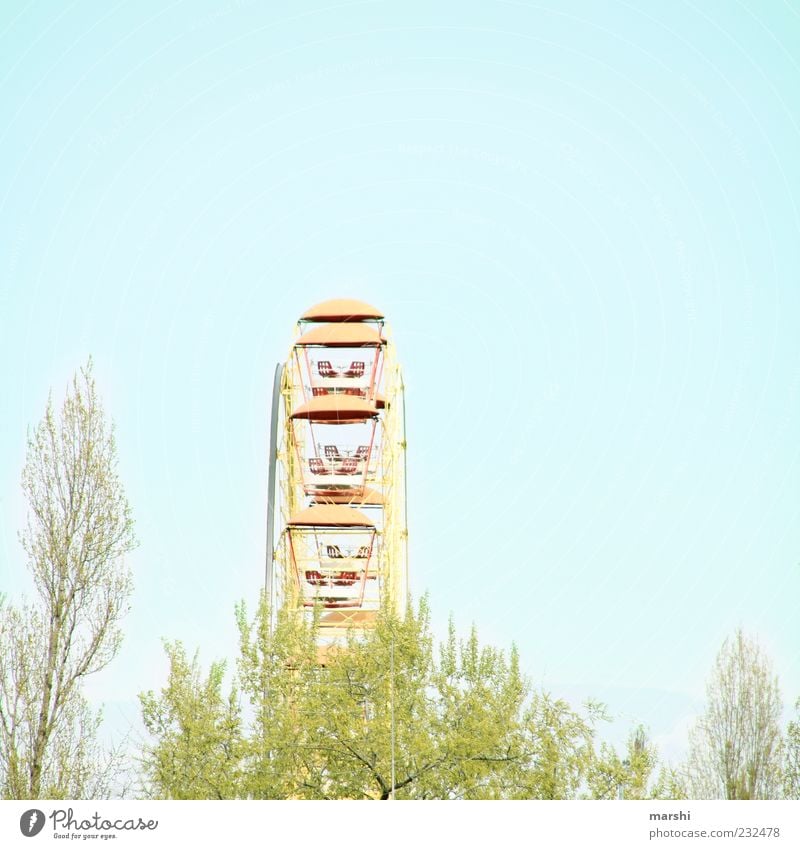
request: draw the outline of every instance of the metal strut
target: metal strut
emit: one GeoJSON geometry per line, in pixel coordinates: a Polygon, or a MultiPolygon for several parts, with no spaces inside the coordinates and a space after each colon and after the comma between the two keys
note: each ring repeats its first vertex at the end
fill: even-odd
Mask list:
{"type": "Polygon", "coordinates": [[[278,436],[278,424],[281,395],[282,376],[284,367],[282,363],[278,363],[275,369],[272,398],[269,449],[267,513],[265,579],[265,592],[267,602],[272,606],[274,549],[274,532],[276,505],[276,469],[278,448],[277,444],[278,436]]]}

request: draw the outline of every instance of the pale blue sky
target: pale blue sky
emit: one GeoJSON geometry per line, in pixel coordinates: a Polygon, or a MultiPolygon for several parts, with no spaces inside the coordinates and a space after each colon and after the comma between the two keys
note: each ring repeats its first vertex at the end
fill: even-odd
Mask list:
{"type": "Polygon", "coordinates": [[[787,702],[800,695],[800,480],[798,476],[799,391],[800,15],[789,3],[387,2],[262,4],[253,1],[1,4],[0,22],[0,585],[16,593],[28,586],[16,534],[25,517],[19,489],[26,428],[40,417],[51,385],[60,394],[74,369],[92,353],[106,406],[117,423],[121,466],[142,544],[132,558],[136,587],[123,654],[90,688],[122,725],[137,691],[160,686],[164,673],[160,637],[181,638],[208,659],[234,653],[233,604],[256,595],[263,580],[267,418],[274,363],[285,356],[295,318],[309,305],[335,295],[357,297],[382,307],[392,324],[408,387],[412,589],[430,592],[437,630],[452,610],[461,629],[476,621],[484,638],[505,646],[516,640],[532,679],[571,698],[606,697],[622,725],[642,719],[670,751],[678,751],[685,723],[702,698],[704,679],[721,641],[738,625],[760,636],[781,677],[787,702]]]}

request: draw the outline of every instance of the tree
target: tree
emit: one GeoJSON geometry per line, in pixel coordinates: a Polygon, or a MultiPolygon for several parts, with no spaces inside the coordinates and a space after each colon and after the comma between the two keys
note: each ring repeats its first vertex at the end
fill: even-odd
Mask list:
{"type": "Polygon", "coordinates": [[[655,799],[672,800],[684,800],[689,798],[686,777],[684,771],[679,767],[674,767],[670,765],[662,765],[657,778],[653,786],[651,794],[651,798],[655,799]]]}
{"type": "Polygon", "coordinates": [[[237,795],[256,799],[318,798],[324,795],[317,787],[317,770],[323,768],[320,755],[320,734],[313,720],[324,710],[325,698],[318,693],[319,678],[325,671],[317,664],[316,627],[284,609],[278,612],[274,629],[270,623],[270,612],[262,596],[252,624],[248,621],[246,608],[243,603],[236,608],[236,621],[239,632],[240,654],[237,663],[239,682],[251,716],[246,735],[243,781],[237,795]]]}
{"type": "Polygon", "coordinates": [[[533,692],[525,710],[523,729],[525,749],[525,757],[519,768],[517,798],[546,799],[554,800],[576,798],[588,778],[595,759],[594,741],[597,722],[609,720],[603,704],[587,702],[585,716],[573,710],[567,702],[546,692],[533,692]]]}
{"type": "Polygon", "coordinates": [[[232,688],[227,698],[222,692],[225,669],[224,663],[212,663],[208,676],[203,680],[196,654],[190,663],[181,643],[164,643],[170,664],[169,683],[157,698],[152,691],[140,696],[144,724],[149,733],[161,742],[158,747],[146,750],[145,765],[147,786],[159,788],[161,795],[176,799],[222,799],[235,797],[240,783],[239,771],[243,754],[241,709],[236,689],[232,688]]]}
{"type": "Polygon", "coordinates": [[[273,627],[263,598],[251,622],[242,604],[236,609],[240,644],[236,684],[227,698],[222,697],[220,667],[214,664],[207,679],[169,643],[170,677],[160,696],[141,695],[145,723],[153,739],[143,753],[152,796],[171,798],[412,798],[552,798],[572,796],[584,780],[592,758],[593,716],[585,719],[546,694],[530,694],[514,650],[507,654],[480,644],[474,628],[466,640],[458,640],[452,623],[445,643],[435,652],[425,599],[402,619],[387,610],[380,611],[374,630],[356,634],[319,656],[317,627],[290,610],[279,610],[273,627]]]}
{"type": "Polygon", "coordinates": [[[705,713],[691,731],[687,775],[690,798],[753,799],[772,799],[781,797],[782,739],[779,725],[782,707],[777,676],[773,673],[771,663],[755,640],[748,638],[739,628],[733,638],[725,641],[717,657],[707,688],[707,704],[705,713]]]}
{"type": "Polygon", "coordinates": [[[645,729],[639,726],[630,733],[627,741],[625,756],[621,759],[613,746],[603,743],[597,756],[591,765],[589,773],[589,787],[591,797],[595,799],[646,799],[651,797],[649,786],[650,779],[657,764],[657,754],[655,746],[649,741],[645,729]]]}
{"type": "Polygon", "coordinates": [[[785,758],[783,776],[783,787],[785,799],[800,799],[800,699],[795,703],[796,717],[788,723],[785,744],[785,758]]]}
{"type": "Polygon", "coordinates": [[[90,710],[80,690],[85,677],[105,667],[115,656],[122,640],[118,622],[127,610],[132,578],[122,559],[135,545],[131,512],[118,477],[113,426],[108,425],[97,395],[90,362],[74,377],[58,418],[49,399],[44,418],[29,436],[22,485],[28,504],[28,520],[21,537],[37,596],[36,603],[0,607],[0,791],[5,798],[58,798],[100,794],[102,771],[96,734],[100,718],[90,710]]]}

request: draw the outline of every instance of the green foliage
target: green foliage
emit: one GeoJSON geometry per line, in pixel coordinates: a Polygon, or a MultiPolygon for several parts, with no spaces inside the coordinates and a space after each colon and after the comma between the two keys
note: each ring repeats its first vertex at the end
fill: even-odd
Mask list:
{"type": "Polygon", "coordinates": [[[587,703],[585,716],[575,711],[563,700],[553,698],[548,692],[533,692],[524,712],[522,730],[525,754],[518,771],[518,786],[514,796],[518,798],[549,799],[574,799],[589,775],[595,757],[594,742],[596,723],[607,719],[604,706],[593,702],[587,703]]]}
{"type": "Polygon", "coordinates": [[[670,800],[684,800],[689,798],[689,792],[685,775],[680,770],[670,766],[662,766],[659,772],[658,777],[653,787],[651,794],[651,798],[655,799],[670,800]]]}
{"type": "Polygon", "coordinates": [[[602,744],[598,755],[591,766],[589,774],[589,787],[591,797],[595,799],[611,799],[615,798],[640,799],[652,798],[652,793],[648,790],[650,780],[657,763],[657,755],[655,747],[649,742],[644,728],[640,725],[630,733],[626,746],[625,758],[620,758],[615,749],[607,744],[602,744]]]}
{"type": "MultiPolygon", "coordinates": [[[[451,621],[444,644],[434,647],[426,599],[401,619],[384,610],[373,629],[331,647],[320,657],[318,628],[295,613],[279,610],[273,623],[263,598],[251,621],[243,604],[236,611],[240,650],[236,665],[236,686],[223,694],[224,665],[214,663],[204,678],[196,657],[190,662],[180,644],[166,644],[171,672],[162,693],[141,695],[144,722],[154,741],[143,754],[150,794],[164,798],[353,799],[497,799],[506,798],[683,799],[707,791],[691,768],[703,763],[696,749],[689,768],[658,767],[657,752],[642,726],[632,730],[622,754],[606,743],[595,745],[598,724],[608,719],[604,706],[590,702],[582,712],[545,692],[533,691],[521,673],[518,655],[481,645],[475,629],[460,640],[451,621]]],[[[700,728],[717,734],[702,739],[709,748],[702,750],[713,780],[719,781],[712,742],[738,729],[742,736],[737,744],[742,763],[769,764],[771,782],[782,776],[785,796],[797,797],[800,772],[800,719],[789,724],[783,747],[777,732],[777,685],[757,647],[743,639],[724,644],[708,689],[712,701],[700,728]],[[766,756],[783,752],[785,767],[782,774],[766,756]]],[[[737,774],[756,783],[733,788],[736,794],[766,792],[765,776],[741,768],[737,774]]]]}
{"type": "Polygon", "coordinates": [[[381,611],[375,628],[329,648],[320,664],[317,628],[289,611],[278,611],[273,628],[263,598],[251,622],[243,605],[236,609],[240,648],[236,674],[243,704],[241,711],[235,689],[226,699],[222,695],[222,668],[216,664],[204,680],[195,660],[189,664],[179,645],[167,644],[171,677],[159,696],[149,693],[141,697],[145,724],[154,741],[143,753],[150,794],[163,798],[188,798],[429,799],[562,798],[575,796],[591,766],[594,723],[601,715],[594,707],[585,718],[545,694],[530,694],[515,649],[508,654],[480,644],[474,628],[466,640],[459,640],[452,625],[438,653],[434,649],[426,600],[402,619],[381,611]]]}
{"type": "Polygon", "coordinates": [[[236,689],[232,688],[226,697],[222,692],[225,668],[223,663],[212,664],[207,677],[203,680],[196,655],[189,662],[182,644],[164,643],[170,666],[168,683],[158,697],[151,691],[140,695],[143,721],[148,732],[159,741],[157,746],[147,750],[144,760],[145,774],[149,786],[158,787],[160,796],[173,799],[222,799],[235,797],[240,783],[239,771],[244,750],[240,707],[236,689]]]}
{"type": "Polygon", "coordinates": [[[270,628],[270,614],[263,597],[253,622],[249,624],[243,603],[237,608],[236,615],[240,641],[240,654],[237,665],[242,692],[249,704],[251,717],[245,743],[242,782],[238,795],[259,799],[319,797],[308,784],[315,768],[319,734],[313,718],[322,707],[318,690],[319,670],[314,628],[285,611],[279,612],[274,629],[270,628]]]}

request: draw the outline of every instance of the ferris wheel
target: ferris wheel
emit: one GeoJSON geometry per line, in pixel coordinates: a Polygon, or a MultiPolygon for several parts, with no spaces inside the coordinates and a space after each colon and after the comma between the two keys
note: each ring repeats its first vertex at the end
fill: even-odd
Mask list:
{"type": "Polygon", "coordinates": [[[276,366],[271,417],[265,588],[272,612],[284,606],[300,616],[318,616],[321,642],[331,642],[354,628],[370,628],[381,606],[387,604],[402,616],[408,593],[405,411],[403,378],[383,313],[370,305],[353,299],[333,299],[314,306],[300,317],[287,359],[276,366]]]}

